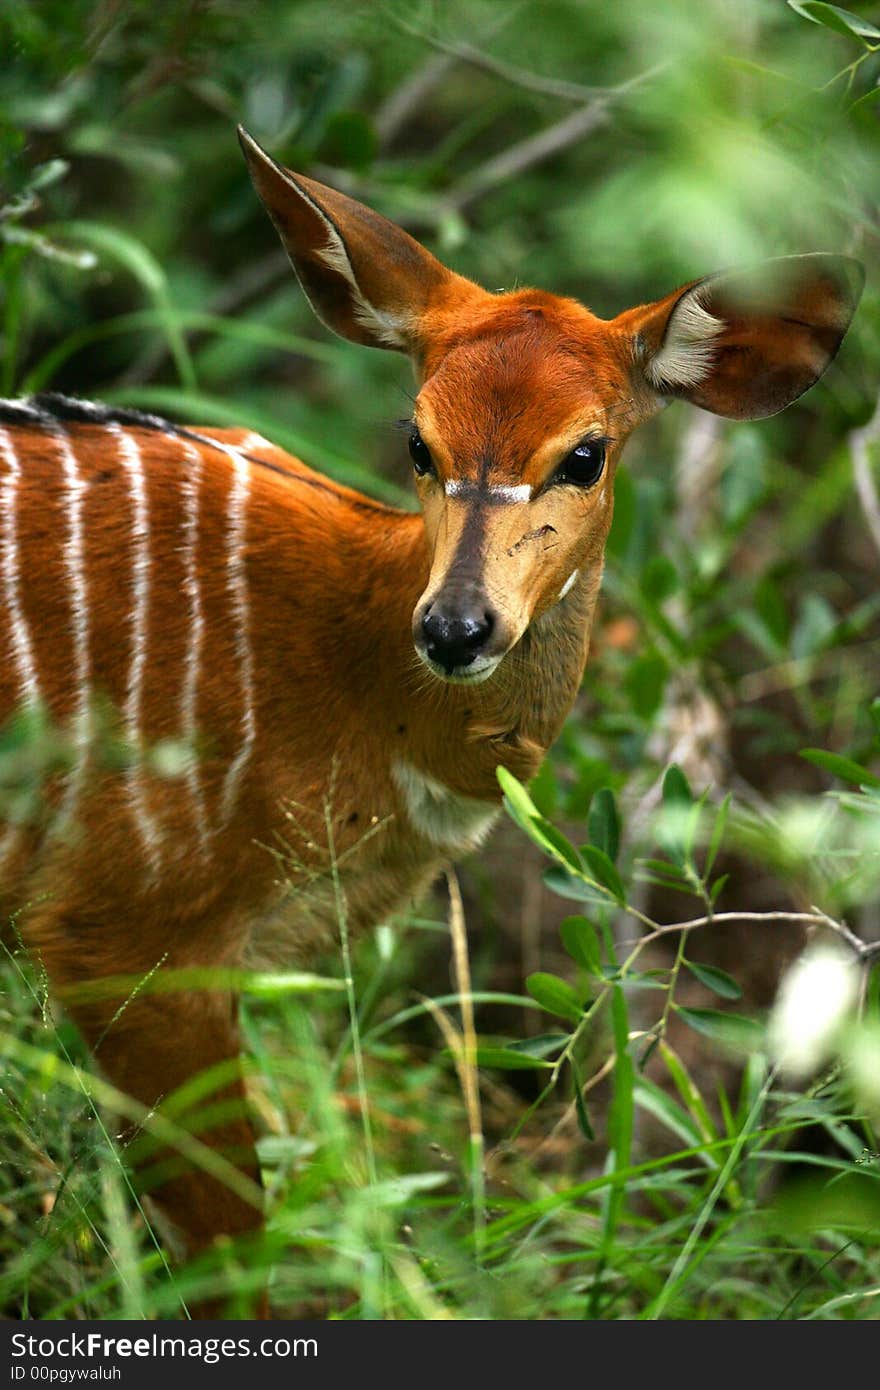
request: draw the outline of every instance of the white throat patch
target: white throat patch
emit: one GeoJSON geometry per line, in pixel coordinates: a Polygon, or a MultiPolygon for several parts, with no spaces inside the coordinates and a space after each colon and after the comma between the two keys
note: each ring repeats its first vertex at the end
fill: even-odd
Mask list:
{"type": "Polygon", "coordinates": [[[399,760],[394,762],[392,769],[394,779],[402,795],[408,816],[415,829],[433,843],[453,853],[460,853],[474,849],[482,842],[500,812],[496,804],[456,794],[444,784],[419,771],[409,763],[399,760]]]}

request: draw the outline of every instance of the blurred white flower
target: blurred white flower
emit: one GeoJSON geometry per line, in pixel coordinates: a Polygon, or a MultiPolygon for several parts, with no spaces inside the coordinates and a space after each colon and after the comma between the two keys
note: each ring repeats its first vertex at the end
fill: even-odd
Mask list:
{"type": "Polygon", "coordinates": [[[841,1026],[856,1001],[858,993],[858,972],[855,962],[842,947],[833,943],[818,943],[807,948],[783,977],[768,1023],[768,1043],[771,1055],[784,1073],[795,1079],[807,1078],[829,1057],[841,1026]]]}

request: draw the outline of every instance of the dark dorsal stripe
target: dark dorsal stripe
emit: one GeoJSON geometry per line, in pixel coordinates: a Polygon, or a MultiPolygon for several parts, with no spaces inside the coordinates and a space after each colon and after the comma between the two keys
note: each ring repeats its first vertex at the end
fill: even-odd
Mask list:
{"type": "MultiPolygon", "coordinates": [[[[154,431],[213,448],[225,453],[228,448],[237,448],[159,416],[129,407],[119,407],[67,396],[61,393],[47,392],[20,399],[0,399],[0,425],[11,425],[18,428],[32,426],[47,429],[70,423],[105,427],[114,425],[154,431]]],[[[238,448],[238,453],[253,464],[277,474],[292,482],[324,492],[357,509],[392,515],[398,515],[400,510],[370,499],[344,497],[329,483],[294,472],[280,465],[238,448]]]]}

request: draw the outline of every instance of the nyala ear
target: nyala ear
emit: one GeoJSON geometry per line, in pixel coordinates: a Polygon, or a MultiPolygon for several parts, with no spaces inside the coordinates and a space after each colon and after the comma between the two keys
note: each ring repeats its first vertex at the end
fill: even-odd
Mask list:
{"type": "Polygon", "coordinates": [[[361,344],[410,352],[418,347],[420,322],[428,306],[456,284],[472,291],[472,284],[450,271],[402,229],[356,201],[328,187],[286,169],[271,159],[241,126],[237,132],[257,192],[276,227],[304,291],[318,317],[337,334],[361,344]]]}
{"type": "Polygon", "coordinates": [[[617,322],[632,335],[634,355],[643,378],[658,395],[681,397],[717,415],[748,420],[772,415],[786,407],[819,379],[837,352],[857,306],[864,281],[862,265],[849,257],[819,253],[768,261],[752,269],[725,272],[690,285],[659,302],[622,315],[617,322]]]}

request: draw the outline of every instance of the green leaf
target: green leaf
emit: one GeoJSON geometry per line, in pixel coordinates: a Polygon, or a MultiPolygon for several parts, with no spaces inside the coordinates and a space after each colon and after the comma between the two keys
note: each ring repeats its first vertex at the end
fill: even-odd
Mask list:
{"type": "Polygon", "coordinates": [[[838,626],[838,621],[834,611],[824,598],[814,593],[808,593],[803,599],[799,615],[791,635],[791,653],[797,659],[808,658],[817,654],[828,646],[838,626]]]}
{"type": "MultiPolygon", "coordinates": [[[[701,1140],[710,1142],[717,1138],[717,1132],[699,1089],[678,1054],[665,1041],[661,1041],[661,1053],[671,1076],[688,1111],[695,1119],[699,1127],[701,1140]]],[[[717,1167],[717,1159],[712,1158],[712,1165],[717,1167]]]]}
{"type": "Polygon", "coordinates": [[[872,43],[880,41],[880,30],[867,21],[847,10],[820,0],[787,0],[790,7],[804,18],[849,37],[853,37],[872,43]]]}
{"type": "Polygon", "coordinates": [[[582,878],[574,875],[566,868],[557,865],[546,870],[542,877],[544,885],[561,897],[574,901],[595,904],[605,901],[604,895],[590,884],[586,883],[582,878]]]}
{"type": "Polygon", "coordinates": [[[606,853],[594,845],[584,845],[581,850],[581,854],[592,876],[619,904],[624,905],[626,900],[623,882],[616,868],[606,853]]]}
{"type": "Polygon", "coordinates": [[[681,769],[675,764],[671,764],[664,775],[662,791],[664,804],[671,807],[690,807],[694,798],[688,781],[681,769]]]}
{"type": "Polygon", "coordinates": [[[486,1046],[477,1047],[476,1056],[477,1066],[506,1070],[521,1070],[550,1068],[553,1064],[538,1057],[534,1057],[510,1048],[486,1046]]]}
{"type": "Polygon", "coordinates": [[[739,1000],[742,996],[742,989],[732,977],[720,968],[695,962],[685,958],[683,962],[686,967],[697,980],[721,998],[732,1000],[739,1000]]]}
{"type": "Polygon", "coordinates": [[[560,1051],[569,1043],[569,1035],[560,1033],[548,1033],[534,1036],[512,1042],[507,1045],[507,1049],[531,1057],[543,1058],[560,1051]]]}
{"type": "Polygon", "coordinates": [[[674,1008],[683,1021],[699,1033],[716,1041],[745,1048],[751,1050],[759,1045],[763,1037],[763,1028],[754,1020],[742,1015],[727,1014],[714,1009],[690,1008],[675,1003],[674,1008]]]}
{"type": "Polygon", "coordinates": [[[405,1174],[376,1183],[366,1188],[370,1201],[380,1207],[394,1207],[410,1202],[416,1193],[433,1190],[449,1182],[449,1174],[445,1172],[425,1172],[427,1173],[405,1174]]]}
{"type": "Polygon", "coordinates": [[[65,176],[69,170],[69,162],[60,158],[54,158],[35,167],[28,183],[29,191],[40,191],[44,190],[65,176]]]}
{"type": "Polygon", "coordinates": [[[599,790],[592,799],[588,821],[588,829],[591,842],[603,851],[612,862],[616,861],[619,849],[620,829],[620,820],[613,791],[607,787],[599,790]]]}
{"type": "Polygon", "coordinates": [[[705,1141],[695,1120],[666,1092],[646,1077],[642,1076],[636,1082],[634,1088],[634,1098],[637,1105],[652,1115],[687,1147],[696,1147],[705,1141]]]}
{"type": "Polygon", "coordinates": [[[663,656],[655,651],[648,651],[631,662],[624,677],[624,688],[630,699],[634,711],[640,719],[647,721],[651,720],[659,708],[662,701],[669,673],[669,665],[663,656]]]}
{"type": "Polygon", "coordinates": [[[679,588],[679,574],[672,560],[662,554],[655,554],[649,560],[642,572],[639,581],[642,592],[655,603],[661,603],[679,588]]]}
{"type": "Polygon", "coordinates": [[[638,861],[640,867],[647,869],[653,874],[669,879],[673,885],[686,887],[689,891],[693,888],[690,879],[674,864],[668,860],[644,859],[638,861]]]}
{"type": "Polygon", "coordinates": [[[542,817],[538,817],[532,828],[531,839],[549,855],[576,872],[582,872],[583,866],[581,858],[577,850],[562,832],[542,817]]]}
{"type": "Polygon", "coordinates": [[[591,1142],[595,1141],[595,1134],[587,1110],[583,1094],[583,1083],[576,1061],[571,1057],[570,1062],[573,1087],[573,1096],[579,1128],[587,1140],[591,1142]]]}
{"type": "Polygon", "coordinates": [[[594,974],[599,971],[601,964],[601,949],[597,933],[592,924],[584,916],[570,916],[563,921],[560,927],[560,932],[565,949],[572,958],[587,971],[594,974]]]}
{"type": "Polygon", "coordinates": [[[723,874],[716,879],[712,885],[710,891],[710,902],[713,908],[714,908],[720,895],[730,878],[730,874],[723,874]]]}
{"type": "Polygon", "coordinates": [[[781,660],[785,653],[785,649],[761,615],[750,609],[742,609],[733,616],[734,625],[747,636],[762,653],[772,661],[781,660]]]}
{"type": "Polygon", "coordinates": [[[330,116],[325,129],[320,149],[320,154],[322,161],[347,168],[362,170],[368,167],[375,157],[377,149],[377,139],[374,127],[366,116],[356,111],[339,111],[330,116]]]}
{"type": "Polygon", "coordinates": [[[581,871],[582,865],[578,852],[563,834],[541,816],[523,785],[505,767],[497,767],[497,778],[504,794],[504,805],[511,817],[524,833],[545,853],[575,871],[581,871]]]}
{"type": "Polygon", "coordinates": [[[181,382],[187,390],[196,390],[196,376],[188,348],[180,326],[176,305],[172,301],[163,267],[142,242],[120,228],[86,220],[71,220],[44,229],[48,236],[60,234],[85,242],[101,255],[107,256],[121,264],[139,283],[152,300],[161,319],[169,350],[175,362],[181,382]]]}
{"type": "Polygon", "coordinates": [[[787,609],[779,586],[771,576],[767,575],[759,581],[755,589],[753,598],[754,610],[764,622],[766,629],[770,632],[780,654],[786,650],[789,634],[789,619],[787,609]]]}
{"type": "Polygon", "coordinates": [[[522,783],[503,766],[499,766],[496,771],[497,779],[506,799],[508,812],[517,824],[529,834],[528,824],[540,814],[522,783]]]}
{"type": "Polygon", "coordinates": [[[545,972],[534,972],[528,976],[525,983],[529,994],[549,1013],[579,1023],[583,1015],[583,1006],[573,987],[558,976],[545,972]]]}
{"type": "Polygon", "coordinates": [[[274,998],[295,994],[307,994],[327,990],[337,991],[346,989],[344,980],[320,976],[304,972],[287,972],[285,973],[251,973],[244,976],[240,987],[243,992],[255,997],[274,998]]]}
{"type": "Polygon", "coordinates": [[[800,756],[806,760],[842,780],[860,785],[880,787],[880,778],[850,758],[820,749],[806,749],[801,751],[800,756]]]}
{"type": "Polygon", "coordinates": [[[711,873],[726,830],[732,798],[729,792],[724,798],[716,814],[706,858],[704,872],[704,878],[708,879],[711,873]]]}

